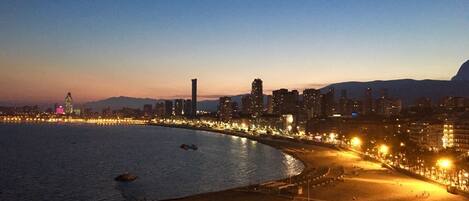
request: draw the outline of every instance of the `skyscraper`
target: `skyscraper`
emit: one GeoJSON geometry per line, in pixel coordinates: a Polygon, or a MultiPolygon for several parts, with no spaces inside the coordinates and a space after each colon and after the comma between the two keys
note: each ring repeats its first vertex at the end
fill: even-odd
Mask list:
{"type": "Polygon", "coordinates": [[[65,98],[65,106],[64,110],[65,114],[69,115],[73,114],[73,100],[70,92],[68,92],[65,98]]]}
{"type": "Polygon", "coordinates": [[[197,79],[192,79],[192,97],[191,104],[192,102],[191,112],[191,116],[195,118],[197,115],[197,79]]]}
{"type": "Polygon", "coordinates": [[[184,102],[184,106],[183,113],[184,111],[184,116],[188,117],[192,116],[191,115],[192,102],[191,99],[186,99],[184,102]]]}
{"type": "Polygon", "coordinates": [[[157,102],[155,105],[155,114],[159,117],[163,117],[165,114],[165,103],[163,102],[157,102]]]}
{"type": "Polygon", "coordinates": [[[363,102],[363,113],[364,115],[368,115],[372,113],[373,113],[373,101],[372,90],[371,88],[367,88],[365,91],[363,102]]]}
{"type": "Polygon", "coordinates": [[[176,116],[181,116],[183,115],[184,105],[184,99],[176,99],[175,101],[174,108],[174,112],[176,116]]]}
{"type": "Polygon", "coordinates": [[[289,92],[288,89],[281,89],[273,91],[273,113],[276,114],[280,115],[291,114],[297,114],[299,109],[298,100],[299,102],[299,93],[297,90],[293,90],[289,92]]]}
{"type": "Polygon", "coordinates": [[[273,114],[273,99],[272,95],[268,95],[267,98],[267,104],[265,110],[267,114],[273,114]]]}
{"type": "Polygon", "coordinates": [[[261,79],[256,79],[252,82],[251,99],[252,103],[251,108],[252,106],[251,112],[253,117],[260,117],[262,114],[264,109],[263,104],[263,84],[261,79]]]}
{"type": "Polygon", "coordinates": [[[221,121],[227,122],[231,120],[233,115],[233,110],[232,106],[233,106],[231,99],[231,97],[224,96],[219,98],[219,117],[221,121]]]}
{"type": "Polygon", "coordinates": [[[242,107],[242,111],[241,109],[242,114],[249,115],[251,115],[252,103],[251,99],[251,95],[249,94],[245,94],[247,95],[243,95],[241,101],[242,107]]]}
{"type": "Polygon", "coordinates": [[[350,107],[349,100],[347,96],[347,91],[346,89],[342,89],[341,91],[341,95],[339,101],[339,106],[338,106],[340,114],[345,115],[349,115],[350,113],[350,107]]]}
{"type": "Polygon", "coordinates": [[[336,112],[335,92],[335,89],[333,88],[329,88],[328,92],[325,94],[324,95],[324,103],[323,101],[325,111],[322,113],[326,116],[331,116],[335,114],[336,112]]]}
{"type": "Polygon", "coordinates": [[[320,94],[320,90],[312,89],[304,89],[303,92],[303,104],[304,108],[303,108],[306,113],[306,115],[308,119],[318,117],[321,113],[320,108],[321,110],[320,94]]]}
{"type": "Polygon", "coordinates": [[[171,100],[165,100],[164,103],[165,112],[165,116],[168,117],[173,115],[173,101],[171,100]]]}

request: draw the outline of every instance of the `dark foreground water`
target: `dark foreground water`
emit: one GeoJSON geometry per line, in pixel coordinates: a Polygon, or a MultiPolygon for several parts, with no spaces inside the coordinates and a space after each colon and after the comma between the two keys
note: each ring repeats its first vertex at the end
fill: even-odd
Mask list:
{"type": "Polygon", "coordinates": [[[73,200],[158,200],[220,190],[282,178],[300,173],[303,168],[301,162],[270,147],[242,138],[201,131],[147,126],[115,126],[40,124],[0,124],[0,201],[16,200],[48,200],[52,201],[73,200]],[[136,174],[139,178],[131,183],[120,183],[113,181],[114,177],[126,171],[136,174]],[[196,144],[200,147],[198,151],[186,151],[179,148],[181,143],[196,144]]]}

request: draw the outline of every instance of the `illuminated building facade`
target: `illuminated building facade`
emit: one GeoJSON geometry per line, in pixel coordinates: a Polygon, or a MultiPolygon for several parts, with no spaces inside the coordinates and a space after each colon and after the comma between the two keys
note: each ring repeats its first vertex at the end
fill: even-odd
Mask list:
{"type": "Polygon", "coordinates": [[[263,100],[263,83],[261,79],[255,79],[252,83],[251,95],[251,99],[252,105],[251,104],[252,110],[251,108],[252,115],[254,118],[259,117],[263,114],[264,107],[263,100]]]}
{"type": "Polygon", "coordinates": [[[445,127],[447,133],[447,137],[449,144],[447,145],[452,145],[455,149],[457,151],[465,153],[469,155],[469,119],[465,118],[463,118],[448,124],[446,129],[445,127]]]}
{"type": "Polygon", "coordinates": [[[73,100],[70,92],[68,92],[65,98],[65,106],[64,110],[65,114],[69,115],[73,114],[73,100]]]}
{"type": "Polygon", "coordinates": [[[273,113],[279,115],[292,114],[296,115],[299,111],[299,93],[297,90],[293,90],[289,92],[288,89],[280,89],[274,91],[272,96],[273,98],[273,113]]]}
{"type": "Polygon", "coordinates": [[[322,104],[322,109],[323,107],[322,114],[325,116],[333,116],[336,112],[335,92],[335,89],[330,87],[327,93],[323,95],[322,104]]]}
{"type": "Polygon", "coordinates": [[[182,116],[184,113],[184,99],[176,99],[174,102],[174,114],[177,116],[182,116]]]}
{"type": "Polygon", "coordinates": [[[218,110],[219,115],[219,119],[222,121],[227,122],[231,120],[233,116],[233,104],[231,98],[231,97],[224,96],[219,98],[219,112],[218,110]]]}
{"type": "Polygon", "coordinates": [[[65,114],[65,111],[63,106],[59,105],[57,107],[56,105],[55,112],[57,115],[61,115],[65,114]]]}
{"type": "Polygon", "coordinates": [[[183,110],[184,116],[189,117],[190,117],[191,113],[192,103],[191,99],[186,99],[184,102],[184,106],[183,110]]]}
{"type": "Polygon", "coordinates": [[[418,146],[429,151],[438,151],[444,148],[444,123],[441,121],[418,121],[410,123],[408,128],[409,140],[413,142],[418,146]]]}
{"type": "Polygon", "coordinates": [[[444,124],[443,136],[442,139],[443,147],[446,148],[450,148],[454,146],[454,127],[452,123],[448,123],[444,124]]]}
{"type": "Polygon", "coordinates": [[[318,117],[321,113],[321,105],[320,90],[312,89],[306,89],[304,90],[303,91],[303,109],[306,114],[307,118],[309,119],[318,117]]]}

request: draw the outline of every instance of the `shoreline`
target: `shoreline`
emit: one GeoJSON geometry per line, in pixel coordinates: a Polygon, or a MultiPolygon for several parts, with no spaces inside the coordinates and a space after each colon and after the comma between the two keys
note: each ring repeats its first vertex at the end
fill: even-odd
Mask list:
{"type": "Polygon", "coordinates": [[[312,200],[335,200],[339,201],[358,200],[405,200],[425,199],[431,201],[448,200],[468,200],[466,196],[450,194],[439,185],[421,180],[400,171],[389,169],[374,161],[367,160],[360,155],[349,150],[344,150],[332,145],[300,140],[278,137],[251,136],[238,131],[227,131],[181,125],[157,124],[147,124],[155,126],[205,131],[246,138],[274,148],[301,161],[304,167],[303,171],[299,174],[290,178],[278,179],[272,182],[281,182],[294,184],[303,192],[296,194],[282,194],[278,191],[260,191],[266,184],[258,184],[218,191],[197,194],[176,198],[167,199],[164,201],[210,201],[214,200],[235,201],[241,200],[246,201],[270,201],[307,200],[310,194],[312,200]],[[327,173],[317,176],[317,169],[327,167],[327,173]],[[395,197],[392,195],[400,195],[395,197]]]}
{"type": "MultiPolygon", "coordinates": [[[[156,124],[150,122],[149,126],[156,126],[170,128],[184,129],[191,130],[212,132],[225,135],[240,137],[245,138],[249,140],[255,141],[264,145],[269,146],[278,150],[284,154],[292,157],[296,160],[302,163],[304,168],[299,174],[289,177],[285,178],[277,179],[265,182],[263,183],[276,182],[282,182],[290,179],[295,179],[300,177],[304,177],[313,167],[306,161],[295,152],[293,151],[287,151],[290,147],[273,142],[276,141],[281,141],[284,143],[301,143],[298,141],[291,140],[284,138],[271,139],[267,139],[263,137],[259,137],[247,135],[241,132],[225,131],[221,130],[217,130],[209,128],[194,127],[182,125],[156,124]]],[[[206,196],[211,194],[220,193],[224,193],[232,191],[238,191],[243,189],[257,187],[262,184],[250,184],[252,185],[238,187],[217,191],[195,194],[187,196],[173,198],[161,200],[164,201],[173,201],[190,199],[194,197],[202,196],[206,196]]],[[[331,148],[326,145],[323,147],[331,148]]]]}

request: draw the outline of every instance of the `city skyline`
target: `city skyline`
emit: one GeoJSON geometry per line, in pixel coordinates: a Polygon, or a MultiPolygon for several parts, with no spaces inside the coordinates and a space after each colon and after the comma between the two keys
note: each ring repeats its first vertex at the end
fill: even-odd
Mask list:
{"type": "Polygon", "coordinates": [[[320,88],[332,83],[347,81],[364,81],[411,78],[449,80],[467,58],[469,47],[467,23],[468,14],[464,12],[467,2],[415,1],[378,3],[369,1],[349,2],[326,1],[286,2],[270,1],[246,2],[225,2],[203,1],[198,4],[193,2],[114,2],[111,7],[105,2],[26,2],[8,1],[1,4],[2,31],[0,35],[1,50],[0,57],[0,98],[1,102],[20,103],[53,103],[63,99],[63,94],[69,91],[75,95],[74,102],[81,103],[116,96],[125,96],[169,99],[190,97],[190,88],[186,86],[188,78],[197,77],[199,81],[199,96],[200,100],[249,93],[250,88],[246,83],[259,76],[265,83],[264,91],[269,92],[281,88],[295,89],[320,88]]]}

